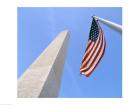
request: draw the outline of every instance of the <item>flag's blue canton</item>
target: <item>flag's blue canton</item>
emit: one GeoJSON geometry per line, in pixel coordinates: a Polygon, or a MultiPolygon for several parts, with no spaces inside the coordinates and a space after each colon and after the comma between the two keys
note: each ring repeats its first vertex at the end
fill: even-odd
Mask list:
{"type": "Polygon", "coordinates": [[[99,34],[99,28],[95,19],[93,17],[93,19],[90,31],[89,40],[91,40],[95,42],[96,42],[97,39],[99,34]]]}

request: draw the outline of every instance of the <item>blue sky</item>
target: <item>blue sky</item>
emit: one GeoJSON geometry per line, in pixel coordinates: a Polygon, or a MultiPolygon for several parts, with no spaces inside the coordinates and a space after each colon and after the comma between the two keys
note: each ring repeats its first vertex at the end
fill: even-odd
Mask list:
{"type": "Polygon", "coordinates": [[[122,35],[118,32],[101,23],[100,23],[105,35],[106,41],[106,49],[105,54],[100,63],[90,77],[88,78],[84,76],[80,76],[79,70],[86,46],[89,34],[91,24],[92,20],[91,16],[94,15],[98,16],[102,18],[107,19],[121,25],[122,23],[122,8],[117,7],[115,8],[112,7],[108,8],[105,7],[101,8],[97,8],[93,7],[89,8],[23,8],[19,7],[17,13],[18,11],[18,73],[17,77],[19,78],[29,66],[41,53],[49,44],[56,36],[57,34],[63,30],[68,29],[70,33],[70,37],[67,56],[66,58],[59,95],[59,97],[74,98],[78,98],[76,97],[82,98],[86,97],[87,98],[122,98],[122,35]]]}

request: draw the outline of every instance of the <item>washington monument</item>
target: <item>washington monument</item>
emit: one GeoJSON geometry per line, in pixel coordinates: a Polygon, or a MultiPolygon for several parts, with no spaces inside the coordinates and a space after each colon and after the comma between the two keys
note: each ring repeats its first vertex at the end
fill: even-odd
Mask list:
{"type": "Polygon", "coordinates": [[[64,62],[68,45],[69,37],[68,31],[64,31],[60,33],[51,43],[41,54],[31,65],[19,79],[18,82],[18,97],[21,98],[41,98],[57,97],[58,95],[62,75],[64,62]]]}

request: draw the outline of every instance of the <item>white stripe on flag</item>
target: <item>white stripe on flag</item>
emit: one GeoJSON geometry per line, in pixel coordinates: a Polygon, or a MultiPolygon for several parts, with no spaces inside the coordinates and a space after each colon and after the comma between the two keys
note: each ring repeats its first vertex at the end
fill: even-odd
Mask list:
{"type": "Polygon", "coordinates": [[[100,35],[99,35],[97,40],[92,50],[88,56],[82,64],[83,65],[88,61],[95,49],[98,43],[98,41],[101,41],[99,40],[100,38],[99,39],[100,35]]]}
{"type": "Polygon", "coordinates": [[[103,46],[100,53],[99,54],[96,60],[95,60],[94,64],[89,70],[84,73],[86,75],[87,75],[93,70],[100,59],[104,51],[105,45],[105,39],[103,35],[103,46]]]}
{"type": "MultiPolygon", "coordinates": [[[[99,38],[100,37],[101,37],[99,45],[98,44],[97,48],[92,57],[92,61],[91,59],[86,66],[86,67],[83,68],[79,71],[83,71],[87,69],[90,65],[94,59],[97,54],[97,53],[99,50],[101,46],[103,38],[103,34],[100,34],[99,38]]],[[[91,58],[92,53],[89,57],[88,55],[88,58],[83,64],[84,64],[85,62],[86,64],[89,59],[90,56],[91,58]]],[[[94,48],[93,50],[95,50],[94,48]]],[[[92,52],[93,54],[93,51],[92,52]]]]}
{"type": "Polygon", "coordinates": [[[94,42],[90,42],[92,43],[88,49],[87,50],[83,58],[84,59],[87,54],[88,52],[89,54],[89,52],[92,48],[94,44],[94,42]]]}

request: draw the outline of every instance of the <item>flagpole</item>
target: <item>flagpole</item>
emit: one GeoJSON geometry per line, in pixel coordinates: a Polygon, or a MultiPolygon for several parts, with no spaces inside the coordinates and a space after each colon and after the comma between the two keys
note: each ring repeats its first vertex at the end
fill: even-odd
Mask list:
{"type": "Polygon", "coordinates": [[[113,22],[106,20],[102,18],[95,16],[91,16],[94,18],[99,21],[103,23],[116,30],[120,32],[122,32],[122,26],[113,22]]]}

